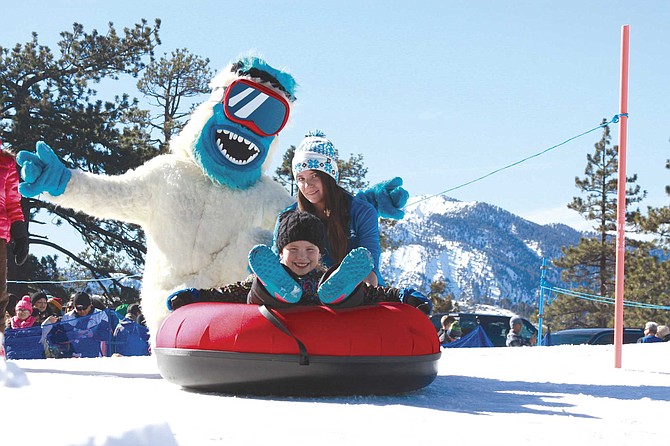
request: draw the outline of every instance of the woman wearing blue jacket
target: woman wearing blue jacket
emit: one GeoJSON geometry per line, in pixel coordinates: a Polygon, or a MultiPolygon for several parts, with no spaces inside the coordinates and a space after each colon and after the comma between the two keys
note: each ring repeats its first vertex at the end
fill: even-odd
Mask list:
{"type": "MultiPolygon", "coordinates": [[[[378,268],[381,252],[377,210],[368,201],[353,196],[337,184],[339,177],[334,145],[317,129],[308,133],[296,150],[292,163],[292,171],[298,185],[298,196],[297,203],[289,207],[284,211],[298,209],[315,214],[327,227],[327,245],[322,260],[325,266],[329,268],[339,264],[352,249],[365,246],[372,255],[374,262],[373,270],[364,281],[370,286],[385,285],[378,268]]],[[[273,246],[276,246],[276,239],[279,222],[278,216],[274,232],[273,246]]]]}

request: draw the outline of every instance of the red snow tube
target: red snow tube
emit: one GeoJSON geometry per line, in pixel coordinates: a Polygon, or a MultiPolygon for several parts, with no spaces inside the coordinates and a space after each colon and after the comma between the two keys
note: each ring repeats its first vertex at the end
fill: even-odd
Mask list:
{"type": "Polygon", "coordinates": [[[155,353],[160,373],[165,379],[186,388],[230,393],[292,395],[393,394],[422,388],[430,384],[437,376],[437,363],[441,355],[436,331],[427,316],[411,306],[397,303],[388,303],[337,310],[324,306],[303,306],[278,310],[256,305],[208,302],[185,305],[168,316],[157,333],[155,353]]]}

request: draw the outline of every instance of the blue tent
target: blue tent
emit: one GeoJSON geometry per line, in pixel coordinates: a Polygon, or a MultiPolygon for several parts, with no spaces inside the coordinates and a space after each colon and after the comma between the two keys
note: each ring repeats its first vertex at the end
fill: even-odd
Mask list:
{"type": "Polygon", "coordinates": [[[485,347],[494,347],[493,343],[488,337],[486,333],[483,328],[478,324],[477,327],[465,336],[455,341],[448,343],[442,344],[442,347],[447,348],[462,348],[485,347]]]}

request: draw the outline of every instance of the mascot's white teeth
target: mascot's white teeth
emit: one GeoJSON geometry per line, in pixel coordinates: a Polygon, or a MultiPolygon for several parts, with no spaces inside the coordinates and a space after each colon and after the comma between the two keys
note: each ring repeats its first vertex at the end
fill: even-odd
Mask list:
{"type": "Polygon", "coordinates": [[[216,133],[216,142],[219,149],[226,159],[235,164],[242,166],[247,164],[254,160],[260,153],[260,151],[256,145],[242,136],[228,130],[218,129],[216,133]]]}

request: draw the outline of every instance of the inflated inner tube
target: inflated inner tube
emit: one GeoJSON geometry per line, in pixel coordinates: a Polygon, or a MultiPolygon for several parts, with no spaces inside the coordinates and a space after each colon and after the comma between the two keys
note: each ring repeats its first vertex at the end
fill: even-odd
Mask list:
{"type": "Polygon", "coordinates": [[[430,385],[437,375],[437,363],[441,355],[437,334],[430,320],[420,311],[408,305],[396,303],[387,303],[337,310],[324,306],[301,306],[278,310],[256,305],[206,302],[187,305],[176,310],[168,316],[157,333],[155,352],[160,373],[166,380],[190,389],[241,394],[307,395],[390,394],[411,391],[430,385]]]}

